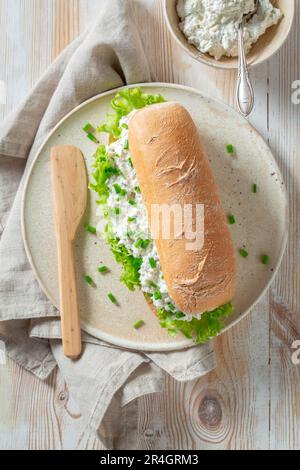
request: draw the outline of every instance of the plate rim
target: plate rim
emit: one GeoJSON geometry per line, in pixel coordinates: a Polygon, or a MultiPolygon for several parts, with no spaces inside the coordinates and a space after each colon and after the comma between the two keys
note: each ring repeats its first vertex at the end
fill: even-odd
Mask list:
{"type": "MultiPolygon", "coordinates": [[[[156,82],[148,82],[120,86],[96,95],[90,98],[77,106],[63,117],[54,127],[46,137],[38,149],[27,171],[24,181],[21,202],[21,228],[23,243],[27,257],[36,279],[42,291],[59,312],[59,308],[46,287],[42,282],[39,276],[38,271],[33,260],[26,234],[25,210],[27,193],[28,192],[30,180],[35,164],[47,143],[63,123],[76,113],[86,106],[106,96],[114,94],[123,89],[140,87],[145,88],[157,87],[178,89],[195,94],[202,98],[215,102],[227,110],[237,115],[261,140],[274,167],[280,176],[283,182],[282,191],[285,201],[285,210],[284,219],[287,229],[284,235],[277,263],[268,282],[260,294],[250,307],[229,324],[224,327],[218,336],[224,333],[233,327],[248,315],[251,310],[258,304],[268,290],[278,272],[282,262],[287,245],[289,229],[287,224],[289,211],[287,188],[280,169],[273,153],[271,149],[257,129],[245,118],[239,114],[237,110],[230,105],[219,99],[213,98],[208,94],[189,86],[174,83],[156,82]]],[[[133,350],[148,352],[162,352],[182,350],[197,346],[197,345],[186,339],[176,344],[168,343],[153,347],[149,346],[142,348],[138,342],[135,347],[135,342],[124,339],[113,341],[110,336],[98,330],[81,320],[81,326],[82,330],[100,340],[105,341],[115,346],[133,350]]]]}

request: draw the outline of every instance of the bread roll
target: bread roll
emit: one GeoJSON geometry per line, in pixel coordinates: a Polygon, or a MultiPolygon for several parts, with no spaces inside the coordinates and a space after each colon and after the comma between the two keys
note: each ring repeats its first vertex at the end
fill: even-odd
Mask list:
{"type": "Polygon", "coordinates": [[[190,203],[193,207],[193,227],[196,227],[196,204],[204,204],[204,243],[201,249],[190,249],[191,240],[187,237],[186,226],[183,219],[181,233],[176,232],[174,223],[169,239],[164,239],[161,232],[155,242],[160,259],[162,269],[169,293],[178,308],[184,313],[193,314],[211,311],[231,301],[236,287],[236,272],[233,243],[216,185],[202,142],[195,125],[187,110],[177,103],[169,102],[150,106],[137,111],[131,118],[129,124],[129,147],[144,202],[148,211],[149,221],[151,225],[151,209],[153,204],[179,205],[183,208],[190,203]]]}

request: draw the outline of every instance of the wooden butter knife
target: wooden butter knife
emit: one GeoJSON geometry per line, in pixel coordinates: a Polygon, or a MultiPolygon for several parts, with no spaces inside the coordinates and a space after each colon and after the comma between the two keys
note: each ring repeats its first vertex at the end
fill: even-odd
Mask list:
{"type": "Polygon", "coordinates": [[[76,273],[74,255],[74,242],[77,230],[86,208],[87,200],[87,175],[83,156],[81,152],[78,148],[71,146],[58,146],[51,149],[52,186],[53,190],[54,208],[57,248],[60,297],[61,324],[64,353],[67,357],[74,359],[80,356],[82,347],[81,342],[80,317],[79,313],[77,293],[76,273]]]}

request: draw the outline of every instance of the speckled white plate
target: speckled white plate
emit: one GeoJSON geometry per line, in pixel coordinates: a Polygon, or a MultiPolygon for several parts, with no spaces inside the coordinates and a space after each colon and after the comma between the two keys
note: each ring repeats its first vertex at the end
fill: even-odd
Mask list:
{"type": "MultiPolygon", "coordinates": [[[[235,311],[226,324],[227,329],[242,318],[265,292],[281,262],[287,239],[287,201],[285,187],[279,170],[270,150],[261,137],[236,111],[222,103],[215,101],[193,89],[177,85],[157,84],[141,84],[149,92],[162,94],[168,100],[178,101],[188,109],[197,125],[204,140],[208,156],[216,178],[226,213],[234,214],[237,222],[231,229],[237,252],[238,286],[234,302],[235,311]],[[237,151],[235,156],[227,155],[226,144],[233,144],[237,151]],[[245,245],[250,257],[244,259],[238,254],[238,250],[245,245]],[[267,268],[261,262],[261,254],[269,254],[270,264],[267,268]],[[257,183],[258,193],[253,195],[252,184],[257,183]]],[[[76,257],[80,310],[83,329],[98,338],[123,347],[149,351],[158,350],[162,351],[180,349],[191,346],[191,342],[182,336],[171,338],[160,326],[140,292],[131,293],[119,280],[121,270],[105,243],[83,229],[84,223],[97,224],[96,209],[96,195],[90,191],[88,208],[76,241],[76,257]],[[101,261],[110,267],[111,273],[102,276],[96,272],[101,261]],[[88,273],[96,281],[97,289],[85,284],[84,277],[88,273]],[[113,306],[106,296],[112,290],[121,306],[113,306]],[[144,319],[146,325],[138,331],[133,330],[133,323],[139,319],[144,319]]],[[[91,99],[76,109],[58,124],[38,153],[30,171],[25,186],[22,209],[22,220],[24,241],[29,260],[43,290],[55,305],[59,306],[59,295],[57,277],[56,250],[50,178],[50,149],[53,145],[72,144],[82,149],[90,175],[95,145],[87,139],[81,129],[86,122],[101,124],[109,107],[110,101],[115,94],[115,90],[91,99]]]]}

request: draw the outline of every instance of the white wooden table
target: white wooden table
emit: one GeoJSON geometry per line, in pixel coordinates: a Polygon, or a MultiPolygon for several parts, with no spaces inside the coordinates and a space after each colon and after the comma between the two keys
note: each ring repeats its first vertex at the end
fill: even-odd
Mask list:
{"type": "MultiPolygon", "coordinates": [[[[289,246],[279,273],[269,292],[248,317],[215,342],[218,365],[216,370],[194,383],[179,384],[166,377],[165,393],[161,396],[150,396],[140,399],[137,406],[136,448],[173,449],[300,449],[300,366],[293,365],[291,343],[300,337],[300,162],[299,154],[300,107],[291,103],[292,82],[300,77],[299,37],[300,19],[300,1],[296,0],[297,6],[296,22],[289,39],[280,52],[269,62],[252,71],[256,98],[256,105],[251,121],[269,143],[282,170],[289,192],[290,205],[289,246]]],[[[14,108],[58,53],[83,30],[97,13],[101,0],[0,0],[0,80],[5,80],[8,85],[7,105],[0,107],[1,118],[14,108]]],[[[57,449],[102,448],[98,441],[83,442],[80,437],[80,413],[70,401],[60,374],[56,373],[44,384],[9,360],[7,365],[0,367],[0,449],[57,449]]],[[[234,105],[235,73],[213,70],[196,62],[188,56],[171,40],[163,20],[162,0],[132,0],[149,60],[158,81],[174,82],[192,86],[234,105]]]]}

